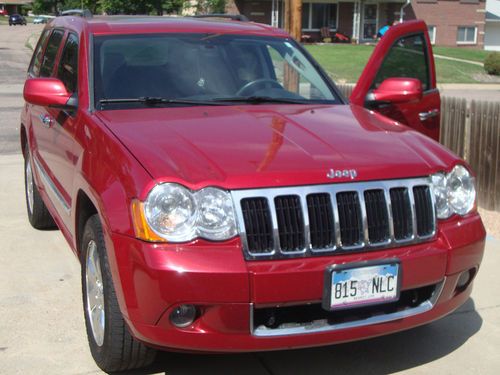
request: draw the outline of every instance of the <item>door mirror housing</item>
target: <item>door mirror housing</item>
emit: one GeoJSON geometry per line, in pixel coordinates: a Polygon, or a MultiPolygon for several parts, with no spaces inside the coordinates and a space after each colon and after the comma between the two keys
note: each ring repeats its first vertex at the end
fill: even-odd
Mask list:
{"type": "Polygon", "coordinates": [[[394,77],[392,78],[388,78],[382,82],[378,88],[374,89],[367,94],[366,100],[366,104],[370,105],[388,103],[406,103],[416,101],[420,101],[423,96],[422,82],[419,79],[402,77],[394,77]]]}
{"type": "Polygon", "coordinates": [[[62,81],[56,78],[32,78],[27,80],[26,80],[23,93],[25,101],[31,104],[36,105],[70,110],[77,109],[76,101],[72,94],[68,92],[62,81]]]}

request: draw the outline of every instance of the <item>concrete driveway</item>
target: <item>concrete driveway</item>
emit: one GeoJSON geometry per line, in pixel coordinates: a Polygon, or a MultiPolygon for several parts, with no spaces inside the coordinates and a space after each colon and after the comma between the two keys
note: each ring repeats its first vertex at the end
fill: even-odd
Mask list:
{"type": "MultiPolygon", "coordinates": [[[[0,374],[87,374],[100,373],[90,355],[86,340],[81,299],[79,264],[59,231],[36,231],[29,225],[25,210],[23,178],[23,161],[17,145],[19,113],[22,103],[20,95],[26,62],[31,53],[22,49],[29,32],[41,30],[35,26],[13,29],[0,25],[0,235],[2,239],[0,250],[0,374]],[[24,58],[24,64],[15,61],[24,58]],[[4,67],[11,70],[6,74],[4,67]]],[[[185,374],[305,374],[383,374],[403,372],[407,374],[500,374],[500,279],[497,274],[500,267],[500,241],[488,237],[485,259],[476,281],[472,297],[458,310],[449,316],[431,324],[398,334],[358,342],[312,349],[251,354],[225,355],[195,355],[162,353],[150,369],[135,374],[166,373],[170,375],[185,374]]]]}

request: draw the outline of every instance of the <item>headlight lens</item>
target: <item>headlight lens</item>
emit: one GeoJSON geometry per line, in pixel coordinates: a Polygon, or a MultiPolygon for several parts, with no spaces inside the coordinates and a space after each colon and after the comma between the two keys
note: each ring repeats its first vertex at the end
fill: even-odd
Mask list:
{"type": "Polygon", "coordinates": [[[452,213],[450,206],[448,202],[448,197],[447,180],[444,174],[440,173],[432,176],[432,180],[434,193],[437,216],[438,218],[442,219],[450,217],[452,213]]]}
{"type": "Polygon", "coordinates": [[[460,215],[464,215],[473,209],[476,196],[476,193],[474,185],[474,179],[467,170],[467,169],[460,165],[457,165],[448,176],[447,183],[449,190],[449,202],[454,212],[460,215]]]}
{"type": "Polygon", "coordinates": [[[445,175],[440,173],[432,176],[432,180],[436,206],[437,217],[440,219],[445,219],[449,217],[453,214],[465,215],[473,209],[476,197],[476,193],[474,185],[474,179],[470,174],[466,168],[461,165],[456,165],[451,172],[445,175]]]}
{"type": "Polygon", "coordinates": [[[173,183],[164,183],[153,188],[149,194],[144,204],[144,215],[148,224],[155,233],[168,241],[175,242],[185,242],[200,237],[211,240],[224,240],[233,237],[236,233],[236,225],[232,199],[229,193],[218,188],[208,187],[196,192],[193,192],[181,185],[173,183]]]}
{"type": "Polygon", "coordinates": [[[199,213],[197,225],[198,235],[201,237],[212,240],[221,240],[229,238],[236,234],[236,230],[232,200],[230,194],[225,191],[216,188],[208,187],[196,193],[196,198],[198,205],[199,213]]]}
{"type": "Polygon", "coordinates": [[[151,191],[148,196],[144,206],[145,216],[150,227],[160,236],[168,240],[178,242],[190,240],[195,236],[195,224],[197,216],[196,202],[193,196],[189,190],[180,185],[168,183],[155,186],[151,191]]]}

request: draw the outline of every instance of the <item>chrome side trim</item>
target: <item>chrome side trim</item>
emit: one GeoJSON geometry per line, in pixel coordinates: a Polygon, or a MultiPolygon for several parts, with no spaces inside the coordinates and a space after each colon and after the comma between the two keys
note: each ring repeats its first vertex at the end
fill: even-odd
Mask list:
{"type": "Polygon", "coordinates": [[[38,174],[42,180],[45,187],[47,187],[46,191],[51,194],[54,199],[58,202],[65,213],[69,216],[71,212],[70,206],[65,200],[61,192],[57,188],[49,176],[36,157],[33,157],[38,174]]]}
{"type": "Polygon", "coordinates": [[[238,229],[243,248],[244,255],[246,260],[269,259],[278,259],[330,254],[386,248],[390,248],[419,243],[435,238],[437,225],[435,209],[432,210],[433,230],[431,234],[423,236],[417,236],[417,221],[413,188],[417,186],[426,186],[430,188],[433,209],[435,205],[430,176],[406,179],[361,182],[341,183],[287,187],[265,188],[259,189],[235,190],[231,191],[237,218],[238,229]],[[273,248],[266,252],[252,252],[249,248],[241,204],[241,200],[247,198],[263,198],[267,200],[271,218],[272,228],[273,248]],[[278,223],[276,215],[275,198],[283,195],[293,195],[299,197],[304,221],[304,238],[305,248],[294,251],[282,251],[280,244],[278,223]],[[311,245],[310,225],[307,207],[307,195],[317,193],[328,193],[331,199],[336,243],[329,248],[321,249],[313,249],[311,245]],[[348,246],[342,246],[340,230],[339,215],[337,203],[337,193],[356,191],[359,200],[362,225],[362,235],[359,239],[359,243],[348,246]],[[383,190],[386,202],[389,230],[389,235],[386,241],[375,243],[370,242],[368,231],[364,194],[365,190],[383,190]],[[409,197],[413,232],[411,236],[397,241],[394,237],[394,221],[392,215],[392,205],[389,192],[393,188],[405,188],[409,197]]]}
{"type": "Polygon", "coordinates": [[[252,310],[250,315],[251,319],[250,326],[253,336],[262,337],[275,337],[305,334],[330,332],[344,329],[357,328],[377,324],[385,323],[410,317],[430,311],[438,301],[444,287],[446,280],[446,276],[441,282],[437,284],[432,296],[427,300],[415,307],[389,314],[373,316],[365,319],[337,324],[328,324],[326,319],[300,324],[288,324],[282,328],[268,328],[264,326],[253,328],[253,305],[250,306],[252,310]]]}

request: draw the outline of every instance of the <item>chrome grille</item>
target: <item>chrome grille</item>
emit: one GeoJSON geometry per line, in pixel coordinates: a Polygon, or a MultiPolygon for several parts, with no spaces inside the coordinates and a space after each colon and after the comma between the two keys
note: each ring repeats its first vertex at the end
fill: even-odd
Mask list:
{"type": "Polygon", "coordinates": [[[436,229],[436,222],[433,197],[429,178],[411,179],[289,187],[271,188],[231,191],[235,204],[240,234],[246,259],[269,259],[316,255],[352,251],[361,251],[426,241],[434,237],[436,229]]]}

